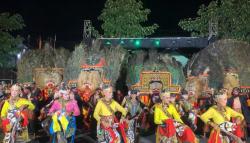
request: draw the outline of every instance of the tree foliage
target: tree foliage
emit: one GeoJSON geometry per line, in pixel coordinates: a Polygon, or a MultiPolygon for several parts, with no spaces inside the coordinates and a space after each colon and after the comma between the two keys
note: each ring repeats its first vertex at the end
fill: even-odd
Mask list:
{"type": "Polygon", "coordinates": [[[179,26],[183,29],[190,32],[194,36],[208,36],[209,28],[209,22],[210,20],[215,21],[218,23],[218,36],[221,38],[231,38],[235,39],[244,40],[250,42],[250,16],[249,18],[250,12],[250,1],[248,0],[217,0],[210,2],[209,6],[201,5],[201,6],[197,13],[198,17],[194,18],[195,19],[190,18],[182,20],[179,22],[179,26]]]}
{"type": "Polygon", "coordinates": [[[145,9],[143,8],[143,4],[141,0],[107,0],[105,4],[105,6],[101,14],[98,18],[99,20],[103,21],[102,28],[104,32],[104,36],[107,37],[142,37],[150,35],[158,28],[158,24],[154,24],[150,26],[145,26],[145,23],[148,19],[148,14],[150,14],[150,10],[149,9],[145,9]]]}
{"type": "Polygon", "coordinates": [[[11,60],[11,57],[18,51],[17,46],[19,44],[22,42],[22,38],[18,36],[13,36],[13,34],[12,34],[14,31],[22,29],[25,25],[24,24],[23,17],[22,19],[21,15],[17,14],[12,15],[8,13],[1,13],[0,16],[0,56],[0,67],[8,67],[11,65],[8,65],[10,60],[11,60]]]}

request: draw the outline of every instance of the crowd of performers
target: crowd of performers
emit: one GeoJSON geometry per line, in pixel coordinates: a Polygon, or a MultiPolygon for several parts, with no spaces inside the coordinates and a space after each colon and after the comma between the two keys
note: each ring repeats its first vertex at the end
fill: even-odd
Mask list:
{"type": "Polygon", "coordinates": [[[114,94],[114,88],[109,85],[104,85],[93,92],[90,90],[85,90],[83,94],[76,88],[69,88],[63,83],[57,86],[51,85],[47,87],[54,87],[41,91],[34,82],[28,85],[16,84],[5,90],[0,84],[0,102],[2,130],[4,134],[3,142],[7,143],[19,140],[23,142],[29,142],[31,138],[37,137],[39,126],[43,128],[50,137],[50,142],[70,142],[74,142],[77,130],[82,130],[92,132],[99,143],[131,143],[140,142],[140,137],[152,133],[156,133],[156,143],[198,143],[197,132],[204,133],[204,138],[209,132],[208,143],[233,143],[246,142],[247,138],[247,130],[250,124],[249,99],[249,95],[241,95],[240,88],[234,88],[230,96],[227,90],[223,89],[213,93],[206,98],[197,100],[192,91],[188,91],[182,90],[180,94],[174,94],[164,90],[159,93],[159,99],[152,98],[150,105],[145,105],[140,99],[140,92],[137,90],[129,90],[127,95],[125,96],[119,91],[114,94]]]}

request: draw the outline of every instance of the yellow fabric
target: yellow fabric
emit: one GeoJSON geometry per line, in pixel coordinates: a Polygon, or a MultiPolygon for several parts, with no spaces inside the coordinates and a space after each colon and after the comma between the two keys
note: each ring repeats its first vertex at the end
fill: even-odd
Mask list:
{"type": "Polygon", "coordinates": [[[24,142],[29,142],[30,138],[29,137],[28,128],[24,128],[26,129],[23,129],[20,135],[20,136],[24,142]]]}
{"type": "Polygon", "coordinates": [[[59,123],[57,119],[57,115],[55,113],[52,117],[53,123],[53,131],[56,132],[61,131],[61,129],[59,123]]]}
{"type": "MultiPolygon", "coordinates": [[[[171,118],[172,117],[168,117],[164,112],[162,108],[162,104],[156,104],[155,107],[154,116],[154,120],[155,124],[163,124],[163,122],[167,119],[171,118]]],[[[183,123],[183,120],[182,122],[181,118],[176,109],[174,106],[175,105],[169,104],[168,109],[167,107],[167,111],[173,118],[174,119],[179,122],[183,123]]]]}
{"type": "MultiPolygon", "coordinates": [[[[105,102],[104,104],[102,100],[103,99],[99,100],[95,108],[93,116],[94,116],[94,118],[98,121],[96,122],[100,122],[101,116],[111,116],[112,114],[109,110],[107,106],[106,107],[105,102]]],[[[118,111],[122,113],[123,116],[126,116],[127,112],[127,110],[120,105],[120,104],[113,100],[112,100],[110,104],[109,105],[114,112],[118,111]]]]}
{"type": "Polygon", "coordinates": [[[212,107],[211,107],[204,113],[200,116],[201,120],[206,123],[210,121],[212,121],[216,124],[218,125],[226,121],[226,120],[230,120],[230,118],[235,117],[239,117],[243,120],[244,118],[242,114],[235,111],[231,108],[230,107],[226,107],[225,110],[226,110],[224,114],[225,114],[226,118],[226,119],[217,111],[215,106],[214,106],[212,107]]]}
{"type": "Polygon", "coordinates": [[[67,127],[69,123],[65,115],[63,115],[60,119],[60,121],[62,125],[63,130],[66,131],[67,127]]]}
{"type": "Polygon", "coordinates": [[[7,113],[10,105],[8,101],[6,100],[4,103],[4,104],[1,111],[1,118],[6,118],[7,117],[7,113]]]}
{"type": "MultiPolygon", "coordinates": [[[[30,110],[34,110],[35,108],[34,104],[33,104],[28,100],[23,98],[19,98],[17,102],[15,102],[15,107],[18,108],[19,108],[24,105],[28,105],[28,109],[30,110]]],[[[5,118],[7,117],[7,113],[10,107],[10,104],[8,100],[6,100],[2,108],[1,114],[1,118],[5,118]]]]}
{"type": "MultiPolygon", "coordinates": [[[[53,124],[53,130],[54,132],[58,132],[62,130],[61,129],[60,125],[58,121],[58,117],[57,114],[55,114],[52,116],[53,124]]],[[[59,119],[60,122],[64,131],[66,131],[67,127],[69,123],[65,115],[62,115],[59,119]]]]}
{"type": "Polygon", "coordinates": [[[83,117],[86,118],[88,117],[88,109],[83,107],[82,110],[83,117]]]}

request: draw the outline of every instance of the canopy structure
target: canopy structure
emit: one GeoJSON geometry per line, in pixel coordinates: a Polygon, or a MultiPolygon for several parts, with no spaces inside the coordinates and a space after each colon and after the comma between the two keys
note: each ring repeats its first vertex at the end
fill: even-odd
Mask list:
{"type": "Polygon", "coordinates": [[[130,49],[152,48],[162,48],[169,49],[188,48],[199,48],[199,49],[207,47],[210,42],[211,42],[208,38],[198,37],[162,37],[158,38],[98,38],[104,46],[115,46],[120,45],[125,48],[130,49]]]}

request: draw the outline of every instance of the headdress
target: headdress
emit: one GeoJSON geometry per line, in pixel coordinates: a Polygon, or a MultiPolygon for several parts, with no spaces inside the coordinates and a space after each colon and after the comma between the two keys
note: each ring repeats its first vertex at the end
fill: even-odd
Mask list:
{"type": "Polygon", "coordinates": [[[138,97],[139,93],[140,95],[139,90],[137,90],[131,89],[133,90],[129,90],[128,93],[129,97],[131,94],[136,94],[138,97]]]}
{"type": "Polygon", "coordinates": [[[219,91],[214,94],[214,99],[217,99],[224,95],[225,95],[225,93],[221,91],[219,91]]]}
{"type": "Polygon", "coordinates": [[[161,99],[163,96],[170,96],[170,92],[167,90],[163,90],[160,94],[161,99]]]}

